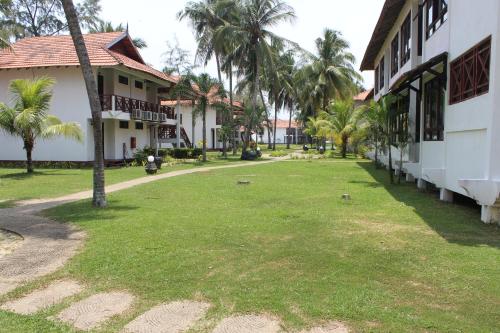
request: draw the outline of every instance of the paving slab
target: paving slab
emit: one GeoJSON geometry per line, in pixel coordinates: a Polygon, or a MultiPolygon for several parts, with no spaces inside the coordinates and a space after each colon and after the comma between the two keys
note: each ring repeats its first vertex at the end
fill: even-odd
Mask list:
{"type": "Polygon", "coordinates": [[[56,316],[56,319],[71,325],[80,330],[90,330],[98,327],[111,318],[123,313],[129,309],[133,302],[134,298],[132,295],[124,292],[111,292],[109,293],[102,293],[94,295],[73,304],[68,308],[64,310],[56,316]]]}
{"type": "Polygon", "coordinates": [[[188,301],[179,301],[175,302],[169,303],[159,305],[146,312],[125,326],[124,332],[131,333],[177,333],[184,332],[192,328],[197,321],[203,318],[210,306],[211,305],[207,303],[188,301]]]}
{"type": "Polygon", "coordinates": [[[80,293],[83,289],[81,285],[73,281],[58,281],[53,283],[46,288],[35,291],[19,299],[7,302],[0,307],[1,309],[24,315],[33,314],[41,310],[45,309],[61,302],[66,298],[80,293]]]}
{"type": "Polygon", "coordinates": [[[223,319],[216,327],[212,333],[278,333],[280,330],[280,323],[275,320],[265,316],[253,315],[245,315],[241,316],[234,316],[223,319]]]}

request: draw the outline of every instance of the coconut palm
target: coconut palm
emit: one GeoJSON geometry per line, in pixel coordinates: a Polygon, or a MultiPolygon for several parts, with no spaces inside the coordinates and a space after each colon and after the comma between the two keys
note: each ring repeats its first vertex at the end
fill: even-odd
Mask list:
{"type": "Polygon", "coordinates": [[[27,160],[27,172],[32,174],[33,170],[32,153],[38,139],[49,139],[54,137],[61,136],[74,139],[81,142],[83,135],[79,125],[75,123],[64,123],[57,117],[49,114],[50,102],[52,97],[52,93],[51,89],[55,80],[45,77],[33,80],[15,80],[10,82],[10,91],[13,96],[13,108],[0,102],[0,129],[14,136],[20,137],[23,142],[27,160]]]}
{"type": "MultiPolygon", "coordinates": [[[[118,32],[122,32],[127,31],[128,33],[128,26],[126,29],[121,23],[115,27],[111,22],[107,21],[100,21],[98,25],[89,29],[90,34],[91,33],[101,33],[118,32]]],[[[144,39],[140,38],[133,38],[132,40],[135,47],[139,49],[142,49],[147,48],[147,44],[144,39]]]]}
{"type": "Polygon", "coordinates": [[[330,29],[326,29],[323,36],[316,40],[316,54],[309,54],[310,64],[306,65],[301,72],[302,94],[303,107],[309,109],[310,112],[316,113],[319,109],[326,111],[331,100],[335,98],[348,98],[356,87],[355,83],[362,80],[360,75],[354,69],[355,58],[353,54],[348,52],[349,44],[342,36],[340,32],[330,29]]]}
{"type": "Polygon", "coordinates": [[[207,109],[210,104],[210,98],[224,97],[223,89],[220,85],[219,81],[215,79],[204,73],[200,75],[193,78],[193,82],[196,86],[199,97],[198,98],[198,107],[200,112],[202,116],[202,128],[203,138],[202,136],[203,144],[202,148],[203,154],[203,161],[206,162],[207,160],[207,153],[206,120],[206,115],[207,109]]]}
{"type": "Polygon", "coordinates": [[[329,115],[325,112],[321,112],[316,118],[312,117],[309,117],[306,123],[306,126],[304,130],[304,133],[314,139],[316,139],[318,144],[328,137],[331,131],[332,124],[329,119],[329,115]]]}
{"type": "Polygon", "coordinates": [[[329,108],[330,120],[332,127],[333,133],[339,137],[341,141],[341,152],[342,158],[347,158],[347,147],[351,136],[357,128],[358,121],[360,120],[361,113],[361,109],[355,107],[351,101],[344,101],[340,100],[334,102],[330,104],[329,108]]]}
{"type": "Polygon", "coordinates": [[[68,24],[68,28],[72,37],[81,68],[86,87],[92,116],[94,144],[94,159],[93,182],[93,205],[96,207],[106,207],[104,171],[104,160],[102,142],[103,137],[102,128],[102,109],[97,87],[96,81],[80,26],[76,11],[72,0],[61,0],[68,24]]]}
{"type": "MultiPolygon", "coordinates": [[[[235,22],[227,22],[217,30],[217,38],[221,38],[225,37],[238,42],[238,44],[231,54],[235,64],[244,71],[253,79],[251,103],[253,108],[257,113],[257,102],[260,89],[260,77],[264,62],[269,65],[273,63],[273,57],[271,45],[278,42],[293,45],[297,48],[297,45],[273,33],[270,29],[280,23],[290,21],[295,18],[295,13],[294,9],[281,0],[242,0],[238,2],[239,20],[235,22]]],[[[244,143],[243,150],[247,148],[244,143]]]]}

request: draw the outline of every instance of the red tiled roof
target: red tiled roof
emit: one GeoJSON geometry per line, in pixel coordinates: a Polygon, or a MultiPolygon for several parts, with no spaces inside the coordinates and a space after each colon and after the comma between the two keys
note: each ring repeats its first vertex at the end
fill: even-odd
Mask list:
{"type": "Polygon", "coordinates": [[[371,90],[367,90],[363,92],[362,92],[353,98],[354,101],[359,101],[363,102],[366,101],[372,97],[373,97],[373,89],[369,89],[371,90]]]}
{"type": "MultiPolygon", "coordinates": [[[[218,93],[218,88],[214,86],[208,94],[209,103],[211,104],[220,103],[221,101],[220,97],[214,96],[218,93]]],[[[165,100],[161,102],[161,105],[166,106],[176,106],[177,104],[177,100],[165,100]]],[[[233,106],[237,108],[243,108],[243,104],[242,102],[233,100],[233,106]]],[[[180,103],[185,106],[190,106],[192,105],[192,101],[190,100],[181,100],[180,103]]],[[[224,98],[223,97],[222,102],[228,105],[230,104],[230,99],[228,98],[224,98]]],[[[199,93],[199,88],[195,85],[193,85],[194,92],[195,91],[199,93]]],[[[180,79],[178,77],[174,77],[175,81],[176,80],[180,79]]]]}
{"type": "MultiPolygon", "coordinates": [[[[71,36],[67,35],[56,36],[36,37],[23,39],[17,42],[12,45],[12,50],[6,50],[0,51],[0,69],[31,68],[63,66],[80,66],[71,36]]],[[[130,69],[140,71],[154,76],[160,79],[171,82],[176,82],[172,77],[149,66],[144,63],[137,50],[135,54],[131,54],[136,60],[128,56],[117,51],[119,49],[113,46],[119,43],[130,43],[131,41],[127,33],[121,32],[114,32],[110,33],[104,33],[88,34],[84,35],[85,42],[89,55],[92,66],[117,66],[122,65],[130,69]]]]}
{"type": "MultiPolygon", "coordinates": [[[[285,120],[279,119],[277,121],[276,127],[279,128],[289,128],[289,120],[285,120]]],[[[291,128],[299,128],[300,126],[298,122],[292,119],[291,128]]],[[[272,126],[274,127],[274,119],[271,119],[272,126]]]]}

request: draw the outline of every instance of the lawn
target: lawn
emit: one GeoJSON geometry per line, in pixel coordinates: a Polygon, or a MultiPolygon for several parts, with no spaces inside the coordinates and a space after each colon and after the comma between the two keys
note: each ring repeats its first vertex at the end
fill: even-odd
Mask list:
{"type": "MultiPolygon", "coordinates": [[[[24,169],[0,168],[0,208],[4,208],[12,205],[15,201],[33,199],[55,197],[91,189],[92,185],[92,169],[36,169],[34,174],[27,174],[24,169]]],[[[145,172],[143,167],[129,167],[127,168],[110,168],[105,170],[106,184],[114,184],[132,179],[146,176],[145,172]]],[[[185,162],[170,166],[166,166],[158,173],[164,173],[183,169],[187,169],[206,166],[215,166],[240,161],[238,156],[229,156],[227,160],[217,158],[217,153],[209,153],[210,160],[206,163],[185,162]]]]}
{"type": "MultiPolygon", "coordinates": [[[[108,209],[90,210],[88,202],[73,203],[51,210],[47,214],[62,221],[70,221],[88,232],[86,246],[63,270],[45,279],[75,278],[88,284],[90,292],[106,290],[128,290],[139,298],[133,311],[103,327],[104,331],[117,331],[127,322],[153,305],[171,300],[190,299],[206,300],[214,305],[208,315],[215,320],[232,313],[265,313],[281,318],[285,329],[296,330],[330,320],[341,320],[358,332],[498,332],[500,325],[500,232],[498,228],[481,224],[478,211],[472,207],[446,204],[439,201],[435,194],[418,192],[413,185],[388,186],[386,171],[374,169],[371,163],[353,161],[321,160],[317,161],[292,161],[249,167],[208,172],[164,180],[110,195],[108,209]],[[353,200],[343,202],[341,195],[348,192],[353,200]],[[251,180],[251,185],[237,185],[237,180],[251,180]]],[[[63,332],[68,329],[45,320],[62,308],[56,307],[37,316],[26,317],[0,312],[1,329],[10,332],[42,331],[63,332]]],[[[24,290],[36,288],[35,283],[24,290]]]]}

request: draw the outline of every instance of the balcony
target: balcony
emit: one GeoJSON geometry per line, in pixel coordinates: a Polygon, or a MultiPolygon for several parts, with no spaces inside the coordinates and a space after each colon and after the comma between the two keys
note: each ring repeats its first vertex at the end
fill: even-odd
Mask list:
{"type": "Polygon", "coordinates": [[[131,119],[153,122],[165,122],[168,120],[175,120],[176,117],[174,109],[169,107],[127,97],[115,95],[101,95],[100,98],[102,110],[104,112],[117,111],[130,114],[131,119]]]}

